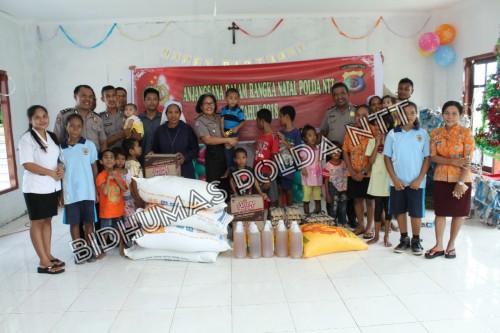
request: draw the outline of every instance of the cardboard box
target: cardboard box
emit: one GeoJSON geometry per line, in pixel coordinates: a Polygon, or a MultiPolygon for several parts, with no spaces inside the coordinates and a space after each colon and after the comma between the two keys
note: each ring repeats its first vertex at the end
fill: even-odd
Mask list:
{"type": "Polygon", "coordinates": [[[264,204],[263,199],[261,195],[245,195],[243,196],[232,196],[230,202],[230,212],[234,217],[233,221],[263,221],[264,215],[264,204]]]}
{"type": "Polygon", "coordinates": [[[144,174],[145,178],[151,178],[157,176],[163,176],[167,175],[172,176],[181,176],[180,166],[177,162],[177,156],[174,154],[155,154],[145,156],[144,165],[144,174]]]}

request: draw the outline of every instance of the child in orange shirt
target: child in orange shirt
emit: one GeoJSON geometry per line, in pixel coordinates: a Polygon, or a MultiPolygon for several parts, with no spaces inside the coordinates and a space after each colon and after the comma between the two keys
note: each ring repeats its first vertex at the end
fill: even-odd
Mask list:
{"type": "MultiPolygon", "coordinates": [[[[99,217],[101,220],[101,228],[110,227],[117,229],[117,223],[124,220],[125,210],[125,206],[122,193],[128,189],[127,185],[123,179],[117,171],[115,171],[116,159],[114,152],[108,149],[101,153],[100,162],[104,169],[96,178],[96,185],[99,195],[99,217]]],[[[123,252],[123,242],[120,240],[120,252],[123,252]]],[[[103,253],[100,257],[104,257],[106,253],[103,253]]]]}

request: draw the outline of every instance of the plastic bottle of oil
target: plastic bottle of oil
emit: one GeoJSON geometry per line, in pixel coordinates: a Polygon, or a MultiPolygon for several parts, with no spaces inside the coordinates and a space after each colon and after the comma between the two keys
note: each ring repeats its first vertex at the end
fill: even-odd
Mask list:
{"type": "Polygon", "coordinates": [[[249,239],[249,257],[253,259],[260,258],[261,256],[261,236],[257,226],[254,222],[250,222],[249,231],[250,236],[249,239]]]}
{"type": "Polygon", "coordinates": [[[274,253],[273,234],[271,228],[271,221],[267,220],[261,233],[262,256],[262,257],[266,258],[270,258],[273,257],[274,253]]]}
{"type": "Polygon", "coordinates": [[[276,241],[275,252],[278,257],[287,257],[288,255],[288,233],[285,225],[283,220],[279,220],[278,225],[276,231],[276,241]]]}
{"type": "Polygon", "coordinates": [[[296,259],[302,258],[303,254],[303,235],[297,223],[297,221],[292,221],[292,223],[290,229],[290,235],[289,239],[290,243],[289,249],[290,255],[291,258],[296,259]]]}
{"type": "Polygon", "coordinates": [[[236,226],[233,232],[233,254],[235,258],[240,259],[245,258],[247,253],[247,248],[245,232],[243,226],[242,222],[241,221],[236,223],[236,226]]]}

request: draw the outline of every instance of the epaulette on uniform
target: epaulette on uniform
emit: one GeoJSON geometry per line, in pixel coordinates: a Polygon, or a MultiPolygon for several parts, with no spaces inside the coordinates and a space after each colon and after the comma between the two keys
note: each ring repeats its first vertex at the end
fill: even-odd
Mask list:
{"type": "Polygon", "coordinates": [[[64,115],[70,112],[75,112],[76,110],[76,108],[68,108],[60,111],[60,115],[64,115]]]}
{"type": "Polygon", "coordinates": [[[94,115],[95,115],[99,117],[99,118],[103,118],[100,116],[102,115],[94,111],[91,111],[93,116],[94,115]]]}

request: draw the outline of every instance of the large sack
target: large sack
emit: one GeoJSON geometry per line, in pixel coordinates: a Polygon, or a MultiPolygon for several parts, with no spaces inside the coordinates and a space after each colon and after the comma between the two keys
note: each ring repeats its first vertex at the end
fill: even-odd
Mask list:
{"type": "Polygon", "coordinates": [[[304,252],[303,257],[306,258],[336,252],[364,250],[368,250],[368,245],[348,229],[341,227],[330,226],[314,223],[310,223],[300,226],[303,233],[304,252]]]}
{"type": "Polygon", "coordinates": [[[133,260],[163,260],[182,261],[197,262],[210,263],[214,263],[218,255],[218,252],[180,252],[168,250],[150,249],[140,247],[136,245],[132,247],[124,250],[127,257],[133,260]]]}
{"type": "Polygon", "coordinates": [[[153,232],[161,226],[165,226],[174,225],[190,227],[218,235],[227,235],[227,225],[233,220],[233,216],[224,211],[225,204],[221,204],[208,209],[201,210],[197,210],[195,214],[190,216],[185,216],[186,210],[182,213],[175,211],[171,208],[166,208],[162,206],[154,205],[144,210],[139,208],[134,215],[127,218],[128,221],[141,225],[143,230],[153,232]]]}
{"type": "Polygon", "coordinates": [[[151,178],[133,178],[137,183],[138,191],[141,198],[146,202],[153,204],[158,204],[170,207],[177,205],[194,208],[200,207],[207,208],[224,203],[225,199],[224,193],[222,192],[213,184],[198,180],[174,176],[159,176],[151,178]]]}
{"type": "Polygon", "coordinates": [[[189,227],[179,226],[169,226],[165,227],[161,226],[156,232],[150,233],[144,232],[143,236],[135,239],[135,242],[141,247],[153,249],[159,249],[186,252],[196,252],[207,251],[222,252],[230,249],[230,247],[226,236],[210,234],[200,230],[189,227]]]}

